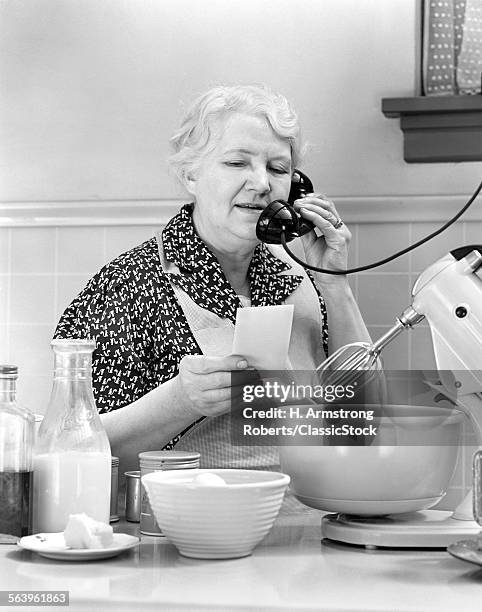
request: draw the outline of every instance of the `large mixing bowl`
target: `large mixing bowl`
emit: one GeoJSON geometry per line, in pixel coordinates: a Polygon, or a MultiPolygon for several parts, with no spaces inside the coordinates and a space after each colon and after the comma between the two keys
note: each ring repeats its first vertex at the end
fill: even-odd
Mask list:
{"type": "Polygon", "coordinates": [[[383,415],[378,422],[378,435],[361,445],[329,445],[327,439],[314,446],[287,445],[285,438],[280,448],[281,470],[291,476],[291,490],[302,503],[321,510],[366,516],[394,514],[426,509],[438,503],[444,496],[456,466],[459,440],[464,417],[459,410],[411,406],[389,406],[383,408],[383,415]]]}

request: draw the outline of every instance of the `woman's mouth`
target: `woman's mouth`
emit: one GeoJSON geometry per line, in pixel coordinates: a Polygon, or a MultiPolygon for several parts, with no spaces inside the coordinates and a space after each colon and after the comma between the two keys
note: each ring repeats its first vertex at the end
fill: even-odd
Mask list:
{"type": "Polygon", "coordinates": [[[265,207],[261,204],[253,203],[240,203],[235,205],[235,207],[244,210],[248,212],[261,212],[264,208],[265,207]]]}

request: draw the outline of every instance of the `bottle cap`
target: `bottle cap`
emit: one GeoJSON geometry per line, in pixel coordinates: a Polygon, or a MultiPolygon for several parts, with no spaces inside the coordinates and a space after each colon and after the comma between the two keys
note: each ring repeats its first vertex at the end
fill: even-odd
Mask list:
{"type": "Polygon", "coordinates": [[[0,364],[0,377],[16,378],[18,375],[18,366],[9,364],[0,364]]]}
{"type": "Polygon", "coordinates": [[[75,349],[80,350],[85,350],[90,351],[95,349],[96,345],[95,340],[82,338],[77,339],[73,339],[53,339],[50,344],[54,350],[63,350],[70,351],[75,349]]]}
{"type": "Polygon", "coordinates": [[[173,450],[167,451],[148,451],[139,453],[140,469],[173,469],[194,468],[199,467],[200,452],[178,451],[173,450]]]}

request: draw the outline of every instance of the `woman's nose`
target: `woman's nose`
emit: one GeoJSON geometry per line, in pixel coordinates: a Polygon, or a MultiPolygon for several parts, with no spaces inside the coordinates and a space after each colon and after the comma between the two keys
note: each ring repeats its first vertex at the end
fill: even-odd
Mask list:
{"type": "Polygon", "coordinates": [[[270,185],[268,172],[263,168],[258,168],[251,171],[247,180],[247,188],[256,192],[262,194],[266,193],[270,191],[270,185]]]}

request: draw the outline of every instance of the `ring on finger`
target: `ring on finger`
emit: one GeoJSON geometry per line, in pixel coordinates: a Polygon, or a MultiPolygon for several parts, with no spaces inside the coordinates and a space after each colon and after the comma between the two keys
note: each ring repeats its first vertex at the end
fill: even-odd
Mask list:
{"type": "Polygon", "coordinates": [[[344,224],[341,218],[337,218],[336,222],[333,225],[334,229],[340,229],[344,224]]]}

